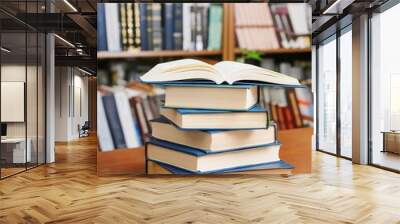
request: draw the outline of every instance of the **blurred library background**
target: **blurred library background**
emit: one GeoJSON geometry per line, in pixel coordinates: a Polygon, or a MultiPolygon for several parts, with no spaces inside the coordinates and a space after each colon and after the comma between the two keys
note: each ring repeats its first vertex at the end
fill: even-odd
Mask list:
{"type": "MultiPolygon", "coordinates": [[[[130,146],[126,145],[121,147],[131,148],[140,147],[146,142],[150,129],[148,121],[160,116],[158,109],[163,99],[163,89],[141,83],[138,78],[156,64],[173,60],[185,58],[191,58],[198,59],[211,64],[224,60],[239,61],[260,66],[292,76],[298,79],[309,88],[287,89],[262,89],[261,97],[263,106],[269,109],[272,119],[277,123],[280,130],[289,130],[313,126],[313,97],[311,91],[311,7],[307,4],[299,4],[279,3],[274,4],[260,3],[243,4],[235,3],[142,3],[138,4],[128,3],[103,3],[98,5],[98,47],[98,90],[101,96],[123,93],[129,99],[132,118],[137,121],[137,141],[130,146]]],[[[116,105],[110,102],[110,105],[97,105],[105,107],[116,105]]]]}

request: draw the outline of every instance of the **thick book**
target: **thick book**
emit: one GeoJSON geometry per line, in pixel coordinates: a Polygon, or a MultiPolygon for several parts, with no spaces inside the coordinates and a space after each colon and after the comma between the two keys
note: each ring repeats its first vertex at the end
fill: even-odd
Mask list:
{"type": "Polygon", "coordinates": [[[174,29],[174,3],[165,3],[164,5],[163,18],[163,26],[164,24],[163,33],[163,48],[166,50],[173,50],[174,48],[173,43],[174,45],[174,39],[173,35],[174,29]]]}
{"type": "Polygon", "coordinates": [[[184,108],[207,109],[241,110],[247,110],[255,105],[258,101],[258,95],[257,86],[251,85],[188,85],[182,84],[176,85],[165,85],[165,106],[175,108],[184,108]]]}
{"type": "Polygon", "coordinates": [[[211,65],[202,61],[193,59],[182,59],[158,64],[151,69],[140,78],[143,82],[152,83],[161,83],[177,81],[197,80],[207,80],[216,84],[220,84],[224,83],[233,84],[239,81],[246,82],[250,82],[256,84],[269,84],[286,85],[295,87],[301,85],[297,79],[271,70],[248,64],[231,61],[225,61],[219,62],[214,65],[211,65]]]}
{"type": "Polygon", "coordinates": [[[107,38],[106,25],[105,10],[104,6],[105,4],[100,3],[98,4],[97,19],[98,28],[97,31],[97,49],[100,51],[107,51],[107,38]]]}
{"type": "Polygon", "coordinates": [[[194,172],[210,172],[236,168],[253,165],[258,165],[270,162],[275,162],[280,160],[279,155],[280,143],[278,142],[261,146],[245,148],[233,151],[215,152],[207,153],[201,150],[194,148],[175,144],[159,140],[152,138],[147,145],[147,158],[151,160],[158,161],[164,163],[194,172]]]}
{"type": "Polygon", "coordinates": [[[109,51],[121,51],[121,39],[120,35],[121,33],[119,23],[119,10],[118,3],[106,3],[108,4],[104,4],[105,8],[105,13],[107,41],[107,46],[109,51]]]}
{"type": "Polygon", "coordinates": [[[294,169],[294,167],[282,160],[255,165],[245,166],[236,168],[219,170],[215,171],[207,172],[195,172],[179,168],[175,166],[157,161],[153,161],[149,160],[148,165],[149,174],[177,174],[181,175],[202,174],[221,174],[228,173],[239,174],[246,173],[258,174],[269,173],[274,174],[274,172],[266,172],[266,170],[272,171],[277,170],[277,173],[290,173],[290,170],[294,169]]]}
{"type": "Polygon", "coordinates": [[[111,151],[115,148],[113,142],[109,126],[107,120],[100,92],[97,91],[97,134],[99,143],[99,147],[100,151],[111,151]]]}
{"type": "Polygon", "coordinates": [[[117,108],[114,96],[112,95],[102,96],[105,112],[110,129],[113,142],[116,148],[126,148],[126,144],[121,123],[120,118],[118,114],[117,108]]]}
{"type": "Polygon", "coordinates": [[[123,90],[118,90],[114,91],[114,96],[116,103],[117,108],[119,117],[124,120],[121,123],[121,125],[126,143],[127,147],[130,148],[134,148],[138,147],[142,145],[141,138],[140,130],[136,128],[138,127],[138,126],[135,119],[133,119],[133,114],[130,107],[129,100],[126,94],[123,90]]]}
{"type": "Polygon", "coordinates": [[[219,129],[211,130],[187,130],[181,129],[163,117],[161,117],[150,122],[152,130],[152,137],[162,140],[203,150],[206,151],[224,151],[268,144],[272,143],[276,141],[276,126],[267,127],[260,129],[251,129],[217,130],[219,129]]]}
{"type": "Polygon", "coordinates": [[[148,24],[147,17],[147,6],[148,4],[143,3],[139,3],[140,19],[140,38],[141,50],[150,50],[149,46],[147,28],[148,24]]]}
{"type": "Polygon", "coordinates": [[[222,18],[223,14],[222,5],[220,4],[215,4],[215,3],[210,5],[209,14],[208,41],[208,45],[207,49],[210,50],[219,50],[221,49],[222,29],[222,18]]]}
{"type": "Polygon", "coordinates": [[[161,115],[165,117],[179,127],[183,129],[200,129],[204,130],[217,129],[245,129],[264,128],[269,127],[269,113],[263,108],[257,105],[245,112],[241,111],[215,110],[193,109],[185,109],[177,108],[179,109],[167,108],[163,107],[160,111],[161,115]]]}

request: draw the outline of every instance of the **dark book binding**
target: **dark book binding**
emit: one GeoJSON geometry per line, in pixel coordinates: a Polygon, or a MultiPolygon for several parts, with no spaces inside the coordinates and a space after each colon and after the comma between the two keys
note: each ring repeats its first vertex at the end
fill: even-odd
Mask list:
{"type": "Polygon", "coordinates": [[[107,43],[106,28],[105,15],[105,11],[104,4],[100,4],[102,3],[98,4],[97,19],[98,28],[97,33],[97,49],[100,51],[107,51],[107,43]]]}
{"type": "Polygon", "coordinates": [[[113,95],[102,96],[102,98],[105,112],[106,116],[110,129],[113,142],[117,149],[118,148],[126,148],[126,145],[120,120],[118,113],[116,104],[115,99],[113,95]]]}

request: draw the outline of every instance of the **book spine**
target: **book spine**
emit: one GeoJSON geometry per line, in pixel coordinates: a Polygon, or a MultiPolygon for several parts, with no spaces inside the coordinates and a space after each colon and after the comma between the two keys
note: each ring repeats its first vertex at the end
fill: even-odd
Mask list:
{"type": "Polygon", "coordinates": [[[138,47],[135,44],[135,32],[134,34],[135,24],[134,17],[133,4],[131,3],[126,3],[126,7],[127,13],[126,11],[127,17],[127,25],[128,47],[126,48],[130,49],[134,49],[138,47]]]}
{"type": "Polygon", "coordinates": [[[197,50],[203,50],[203,29],[202,31],[203,26],[202,24],[203,20],[202,18],[204,13],[201,6],[200,5],[197,5],[197,7],[195,9],[195,48],[197,50]]]}
{"type": "Polygon", "coordinates": [[[111,134],[107,120],[100,92],[97,92],[97,104],[98,102],[97,109],[97,134],[99,142],[99,150],[102,151],[112,151],[114,148],[114,146],[111,134]]]}
{"type": "Polygon", "coordinates": [[[174,29],[173,33],[174,45],[174,49],[177,50],[182,50],[183,48],[183,24],[182,20],[183,16],[183,7],[182,3],[174,3],[174,29]]]}
{"type": "Polygon", "coordinates": [[[106,116],[107,118],[108,124],[110,128],[113,141],[114,144],[116,148],[126,148],[126,145],[122,128],[120,120],[117,109],[116,103],[113,95],[102,96],[106,116]]]}
{"type": "Polygon", "coordinates": [[[146,4],[146,14],[147,26],[146,28],[147,36],[148,50],[154,50],[153,41],[153,31],[152,12],[152,4],[146,4]]]}
{"type": "Polygon", "coordinates": [[[189,50],[195,50],[196,48],[196,14],[196,10],[197,6],[198,5],[194,4],[190,7],[190,21],[191,19],[190,26],[191,24],[190,31],[191,35],[190,36],[190,46],[189,50]]]}
{"type": "Polygon", "coordinates": [[[135,41],[134,39],[135,46],[136,48],[140,48],[141,44],[141,29],[140,24],[141,20],[140,13],[140,8],[138,4],[133,4],[134,10],[134,33],[135,41]]]}
{"type": "Polygon", "coordinates": [[[153,37],[152,35],[153,46],[153,50],[161,50],[162,48],[162,37],[161,16],[162,18],[161,9],[161,4],[159,3],[152,3],[152,26],[153,37]]]}
{"type": "Polygon", "coordinates": [[[220,50],[221,48],[222,27],[222,6],[219,4],[211,4],[209,12],[209,22],[208,43],[208,50],[220,50]]]}
{"type": "Polygon", "coordinates": [[[97,42],[97,47],[98,51],[107,51],[107,34],[106,29],[105,12],[104,3],[99,3],[97,8],[97,22],[98,26],[97,37],[98,35],[97,42]]]}
{"type": "Polygon", "coordinates": [[[121,51],[120,29],[119,22],[119,15],[118,4],[116,3],[108,3],[110,4],[105,4],[105,16],[106,22],[107,38],[107,42],[108,50],[113,51],[121,51]]]}
{"type": "Polygon", "coordinates": [[[147,32],[147,8],[146,4],[142,3],[139,4],[140,14],[140,29],[141,37],[140,35],[141,49],[144,50],[149,50],[149,45],[147,39],[148,41],[147,32]]]}
{"type": "Polygon", "coordinates": [[[202,13],[203,13],[201,18],[202,20],[202,24],[201,22],[202,28],[202,33],[201,31],[203,42],[203,49],[206,49],[208,45],[208,32],[209,32],[208,28],[208,24],[209,20],[208,21],[209,8],[209,4],[205,2],[202,8],[202,13]]]}
{"type": "Polygon", "coordinates": [[[174,39],[173,41],[174,24],[174,20],[173,3],[165,3],[163,19],[164,25],[164,36],[163,41],[164,45],[164,49],[169,50],[170,50],[174,49],[173,45],[174,39]]]}
{"type": "Polygon", "coordinates": [[[186,3],[182,5],[183,12],[182,10],[183,15],[182,20],[183,28],[183,50],[190,50],[191,48],[191,24],[192,20],[191,15],[191,11],[192,3],[186,3]]]}
{"type": "Polygon", "coordinates": [[[128,38],[127,15],[127,4],[123,3],[120,3],[119,5],[118,3],[120,15],[120,28],[121,32],[120,36],[123,50],[127,50],[128,48],[128,38]]]}

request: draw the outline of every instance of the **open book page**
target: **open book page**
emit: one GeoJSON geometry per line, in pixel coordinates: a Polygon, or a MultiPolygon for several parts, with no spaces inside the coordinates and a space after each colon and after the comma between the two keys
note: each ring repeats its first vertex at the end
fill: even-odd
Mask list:
{"type": "Polygon", "coordinates": [[[230,85],[237,81],[256,81],[261,82],[281,84],[290,85],[299,85],[299,81],[292,77],[273,71],[263,68],[248,64],[241,63],[232,61],[223,61],[213,65],[230,85]]]}
{"type": "Polygon", "coordinates": [[[213,81],[218,84],[222,83],[224,80],[222,76],[217,69],[216,70],[213,66],[201,61],[193,59],[182,59],[179,60],[158,64],[145,74],[141,78],[142,81],[151,83],[160,82],[174,81],[185,80],[202,79],[209,80],[213,81]]]}

